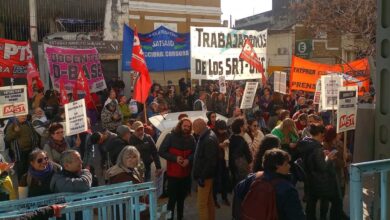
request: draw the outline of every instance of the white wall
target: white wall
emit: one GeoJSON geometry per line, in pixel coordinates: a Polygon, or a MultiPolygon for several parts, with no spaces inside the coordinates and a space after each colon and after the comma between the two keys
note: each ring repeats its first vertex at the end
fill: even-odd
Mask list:
{"type": "Polygon", "coordinates": [[[291,65],[291,61],[294,48],[294,35],[292,31],[288,32],[290,33],[269,33],[268,36],[267,52],[268,66],[289,66],[291,65]],[[283,55],[279,55],[278,52],[278,48],[286,48],[287,50],[287,54],[283,55]]]}

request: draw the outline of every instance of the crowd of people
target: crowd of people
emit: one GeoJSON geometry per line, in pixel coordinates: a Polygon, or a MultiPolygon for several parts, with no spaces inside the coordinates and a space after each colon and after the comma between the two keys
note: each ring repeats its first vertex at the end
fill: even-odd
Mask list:
{"type": "Polygon", "coordinates": [[[153,180],[153,176],[166,175],[166,188],[164,195],[169,198],[168,208],[172,213],[172,218],[183,219],[185,199],[196,185],[199,219],[215,220],[215,209],[222,205],[231,206],[233,219],[260,219],[257,214],[263,209],[253,206],[255,201],[260,201],[265,180],[273,183],[276,197],[263,202],[276,201],[275,209],[279,219],[316,219],[316,204],[320,202],[320,219],[327,219],[328,211],[331,219],[348,219],[343,210],[343,199],[348,175],[346,171],[350,156],[334,126],[334,118],[330,112],[318,112],[310,94],[298,91],[285,95],[274,92],[269,84],[259,88],[252,109],[240,109],[244,88],[240,82],[229,82],[225,94],[219,92],[218,83],[210,81],[200,86],[191,86],[181,78],[177,87],[168,82],[166,88],[154,83],[144,106],[124,94],[124,86],[116,79],[109,83],[108,91],[92,94],[92,103],[86,103],[89,129],[85,132],[70,136],[65,135],[65,114],[55,91],[37,91],[31,102],[31,114],[0,120],[1,181],[0,199],[5,200],[63,192],[84,192],[95,186],[131,181],[135,184],[153,180]],[[160,131],[146,119],[156,115],[163,115],[170,112],[181,112],[177,124],[172,130],[160,131]],[[207,122],[201,118],[192,120],[187,116],[186,111],[207,111],[207,122]],[[304,183],[304,198],[299,198],[296,185],[299,181],[304,183]],[[227,117],[227,121],[217,119],[217,114],[227,117]],[[239,188],[249,181],[246,191],[239,188]],[[233,202],[228,195],[235,191],[233,202]],[[307,205],[303,210],[301,200],[307,205]]]}

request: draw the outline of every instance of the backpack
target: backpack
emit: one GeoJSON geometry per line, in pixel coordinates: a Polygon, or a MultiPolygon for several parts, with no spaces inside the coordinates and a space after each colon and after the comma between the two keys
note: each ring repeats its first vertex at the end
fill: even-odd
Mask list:
{"type": "Polygon", "coordinates": [[[232,215],[233,219],[238,220],[240,219],[241,211],[241,206],[244,199],[249,190],[251,185],[254,181],[257,178],[261,177],[263,173],[264,172],[259,172],[255,173],[252,173],[248,175],[245,179],[240,181],[234,188],[233,202],[232,207],[232,215]]]}
{"type": "Polygon", "coordinates": [[[265,180],[261,175],[258,179],[257,177],[250,186],[250,188],[247,194],[242,202],[240,220],[277,220],[278,218],[277,208],[276,201],[276,192],[275,185],[282,180],[281,179],[265,180]]]}

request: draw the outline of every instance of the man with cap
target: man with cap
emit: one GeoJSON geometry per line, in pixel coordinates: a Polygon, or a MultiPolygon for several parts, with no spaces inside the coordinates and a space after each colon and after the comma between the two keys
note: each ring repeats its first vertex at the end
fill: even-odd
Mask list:
{"type": "Polygon", "coordinates": [[[95,174],[98,180],[98,185],[104,185],[104,181],[103,164],[107,161],[107,157],[105,149],[109,149],[109,144],[117,135],[107,130],[103,130],[105,131],[97,132],[93,133],[87,141],[87,147],[86,151],[84,155],[83,162],[85,167],[92,167],[95,174]]]}
{"type": "Polygon", "coordinates": [[[107,158],[108,159],[109,159],[108,163],[108,167],[111,167],[111,165],[115,165],[118,156],[121,151],[125,146],[129,145],[129,140],[131,136],[131,132],[128,126],[126,125],[121,125],[116,128],[117,137],[113,138],[107,145],[108,148],[104,149],[103,150],[108,153],[107,158]]]}
{"type": "Polygon", "coordinates": [[[143,161],[145,168],[145,182],[150,181],[151,179],[151,163],[153,162],[155,163],[156,171],[156,175],[160,175],[161,173],[161,165],[159,157],[155,143],[152,137],[144,132],[144,126],[142,122],[140,121],[135,121],[132,126],[132,130],[134,131],[133,135],[131,135],[129,142],[130,145],[135,146],[140,153],[142,161],[143,161]]]}

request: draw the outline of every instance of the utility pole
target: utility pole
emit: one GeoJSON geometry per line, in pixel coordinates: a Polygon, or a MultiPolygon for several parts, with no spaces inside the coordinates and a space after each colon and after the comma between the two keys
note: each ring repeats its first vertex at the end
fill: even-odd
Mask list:
{"type": "Polygon", "coordinates": [[[32,42],[36,42],[38,41],[37,30],[37,24],[36,7],[36,0],[29,0],[29,5],[30,23],[30,39],[32,42]]]}

